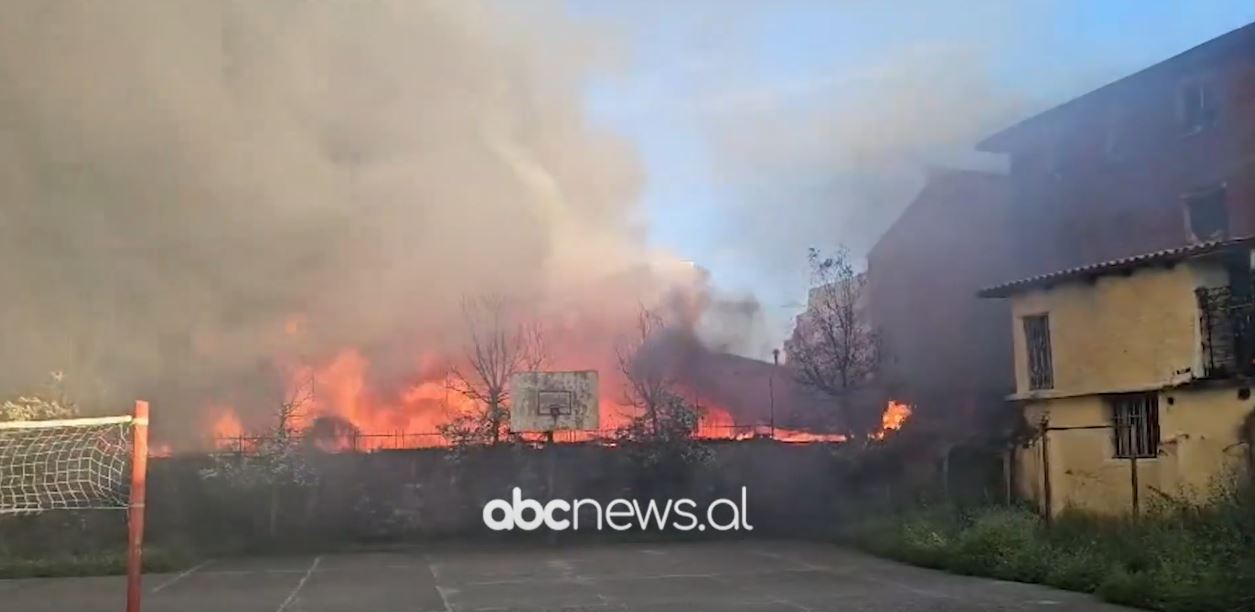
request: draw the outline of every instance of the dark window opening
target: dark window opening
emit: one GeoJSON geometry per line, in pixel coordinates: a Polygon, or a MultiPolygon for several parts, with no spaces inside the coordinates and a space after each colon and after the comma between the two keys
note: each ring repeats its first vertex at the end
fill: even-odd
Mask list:
{"type": "Polygon", "coordinates": [[[1114,396],[1109,399],[1112,411],[1114,454],[1115,458],[1152,458],[1157,456],[1160,440],[1158,401],[1157,393],[1114,396]]]}
{"type": "Polygon", "coordinates": [[[1229,230],[1229,221],[1226,203],[1226,189],[1222,186],[1184,196],[1188,228],[1195,240],[1202,241],[1221,239],[1227,237],[1229,230]]]}
{"type": "Polygon", "coordinates": [[[1053,388],[1053,374],[1049,322],[1048,315],[1036,315],[1023,318],[1023,323],[1026,346],[1030,390],[1049,389],[1053,388]]]}
{"type": "Polygon", "coordinates": [[[1188,134],[1201,130],[1215,121],[1217,117],[1217,100],[1215,94],[1207,84],[1200,82],[1186,83],[1181,89],[1181,115],[1183,128],[1188,134]]]}

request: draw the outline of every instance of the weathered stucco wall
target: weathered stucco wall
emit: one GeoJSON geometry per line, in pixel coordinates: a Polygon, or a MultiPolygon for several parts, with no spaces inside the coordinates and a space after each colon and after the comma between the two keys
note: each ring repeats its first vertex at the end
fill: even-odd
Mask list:
{"type": "MultiPolygon", "coordinates": [[[[1159,416],[1161,443],[1158,458],[1137,459],[1139,503],[1144,510],[1168,496],[1201,501],[1214,492],[1217,485],[1241,471],[1247,450],[1241,441],[1240,426],[1255,407],[1255,398],[1242,399],[1239,386],[1206,389],[1198,388],[1167,390],[1159,393],[1159,416]]],[[[1068,508],[1108,514],[1129,513],[1133,507],[1131,460],[1114,457],[1111,407],[1104,396],[1090,395],[1030,402],[1025,407],[1025,417],[1035,425],[1048,416],[1047,446],[1050,466],[1051,512],[1056,514],[1068,508]],[[1096,426],[1100,429],[1060,429],[1096,426]]],[[[1042,469],[1042,443],[1040,437],[1017,452],[1017,493],[1045,506],[1045,476],[1042,469]]]]}
{"type": "Polygon", "coordinates": [[[1189,261],[1169,268],[1149,267],[1136,270],[1130,276],[1110,275],[1091,280],[1072,280],[1050,288],[1035,290],[1014,297],[1012,303],[1016,387],[1019,395],[1030,397],[1056,397],[1094,393],[1147,390],[1200,375],[1198,307],[1194,291],[1199,286],[1214,286],[1220,271],[1214,263],[1189,261]],[[1034,391],[1029,390],[1023,316],[1049,314],[1054,382],[1054,389],[1034,391]]]}
{"type": "Polygon", "coordinates": [[[1199,500],[1213,492],[1218,479],[1229,476],[1242,465],[1246,451],[1239,429],[1255,403],[1236,381],[1197,381],[1202,375],[1201,340],[1195,288],[1222,286],[1228,282],[1223,268],[1216,261],[1194,260],[1167,266],[1147,266],[1128,273],[1074,280],[1015,296],[1012,305],[1017,394],[1028,423],[1039,428],[1045,423],[1049,479],[1043,468],[1042,434],[1017,453],[1017,492],[1044,507],[1048,496],[1052,514],[1068,508],[1111,514],[1133,510],[1133,480],[1131,460],[1115,457],[1112,408],[1107,394],[1138,391],[1155,392],[1158,397],[1160,444],[1157,457],[1137,459],[1138,506],[1145,509],[1168,496],[1199,500]],[[1030,391],[1022,318],[1040,314],[1049,314],[1054,388],[1030,391]]]}

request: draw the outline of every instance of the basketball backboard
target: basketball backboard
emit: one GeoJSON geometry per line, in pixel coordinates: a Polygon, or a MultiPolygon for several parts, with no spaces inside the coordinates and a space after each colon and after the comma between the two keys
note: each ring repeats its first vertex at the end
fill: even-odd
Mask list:
{"type": "Polygon", "coordinates": [[[511,410],[511,432],[542,432],[562,430],[597,430],[599,426],[599,392],[597,371],[574,371],[552,372],[537,371],[516,373],[510,380],[511,410]]]}

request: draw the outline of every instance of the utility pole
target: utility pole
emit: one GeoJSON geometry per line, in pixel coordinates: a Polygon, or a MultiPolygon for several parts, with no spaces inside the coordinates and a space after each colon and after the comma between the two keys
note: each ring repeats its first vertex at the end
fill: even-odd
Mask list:
{"type": "Polygon", "coordinates": [[[774,366],[769,376],[769,419],[770,436],[773,441],[775,438],[774,383],[774,374],[779,365],[779,348],[773,348],[772,351],[774,366]]]}

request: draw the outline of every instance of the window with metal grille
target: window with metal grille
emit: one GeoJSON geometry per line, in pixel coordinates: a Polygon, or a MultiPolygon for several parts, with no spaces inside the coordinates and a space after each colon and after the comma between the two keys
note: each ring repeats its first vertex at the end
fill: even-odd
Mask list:
{"type": "Polygon", "coordinates": [[[1029,383],[1030,390],[1049,389],[1053,388],[1053,374],[1049,322],[1048,314],[1022,317],[1026,346],[1029,383]]]}
{"type": "Polygon", "coordinates": [[[1156,394],[1128,394],[1109,398],[1112,411],[1115,458],[1152,458],[1157,456],[1160,438],[1158,412],[1158,398],[1156,394]]]}

